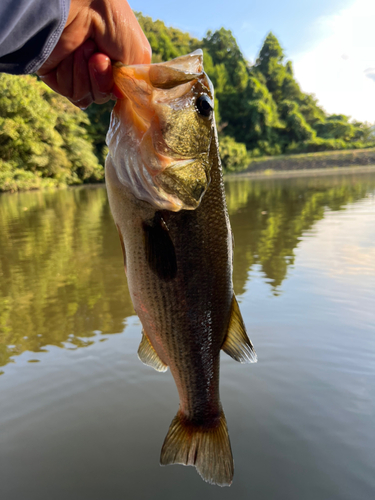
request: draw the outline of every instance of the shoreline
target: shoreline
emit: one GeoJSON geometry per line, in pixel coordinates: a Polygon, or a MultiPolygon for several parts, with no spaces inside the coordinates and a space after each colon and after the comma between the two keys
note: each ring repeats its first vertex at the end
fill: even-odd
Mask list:
{"type": "MultiPolygon", "coordinates": [[[[362,174],[375,173],[375,164],[370,165],[360,165],[312,168],[303,168],[285,169],[259,168],[253,171],[246,170],[239,172],[226,173],[223,177],[225,181],[241,178],[254,179],[265,179],[305,177],[313,177],[335,175],[356,174],[362,174]]],[[[93,189],[105,186],[105,182],[81,184],[56,186],[25,189],[11,190],[4,191],[0,190],[0,195],[23,193],[34,191],[51,191],[63,189],[93,189]]]]}
{"type": "Polygon", "coordinates": [[[243,178],[259,179],[270,178],[283,178],[300,177],[317,176],[334,175],[375,173],[375,165],[362,166],[358,165],[352,165],[354,166],[340,167],[325,167],[312,169],[310,168],[285,170],[266,169],[254,171],[246,171],[235,173],[229,173],[224,175],[224,180],[228,179],[243,178]]]}

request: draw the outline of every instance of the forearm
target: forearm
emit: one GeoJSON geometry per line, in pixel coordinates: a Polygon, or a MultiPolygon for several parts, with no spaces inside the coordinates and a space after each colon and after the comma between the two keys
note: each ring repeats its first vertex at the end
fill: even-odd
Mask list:
{"type": "Polygon", "coordinates": [[[64,29],[68,16],[70,4],[70,0],[0,0],[0,72],[6,72],[15,74],[32,73],[38,70],[48,58],[55,47],[64,29]]]}

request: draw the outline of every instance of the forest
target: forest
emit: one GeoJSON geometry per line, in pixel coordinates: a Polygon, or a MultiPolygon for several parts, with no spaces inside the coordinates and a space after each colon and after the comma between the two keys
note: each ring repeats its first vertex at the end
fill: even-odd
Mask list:
{"type": "MultiPolygon", "coordinates": [[[[242,53],[231,31],[221,28],[214,32],[208,31],[203,39],[199,40],[179,30],[137,13],[137,17],[152,47],[154,62],[166,61],[200,48],[204,51],[204,68],[215,86],[215,112],[220,142],[220,152],[225,172],[232,172],[244,169],[252,158],[297,153],[369,148],[375,146],[375,137],[372,125],[351,120],[348,116],[327,114],[314,95],[303,92],[294,76],[292,62],[286,59],[281,45],[272,32],[267,35],[255,62],[251,65],[242,53]]],[[[0,78],[0,192],[104,181],[103,165],[107,151],[105,139],[113,102],[100,106],[92,105],[85,112],[76,108],[64,98],[54,93],[33,75],[18,77],[1,73],[0,78]]]]}

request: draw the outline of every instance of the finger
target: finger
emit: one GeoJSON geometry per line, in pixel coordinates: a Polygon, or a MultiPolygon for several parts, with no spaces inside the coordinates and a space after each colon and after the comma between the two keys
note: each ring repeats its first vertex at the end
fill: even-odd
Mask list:
{"type": "Polygon", "coordinates": [[[129,35],[131,38],[131,44],[129,44],[129,48],[126,52],[127,59],[130,61],[126,64],[150,64],[151,60],[152,52],[151,47],[134,14],[132,10],[131,13],[134,18],[134,31],[130,30],[129,35]]]}
{"type": "Polygon", "coordinates": [[[112,0],[110,12],[98,8],[98,12],[99,16],[94,17],[94,38],[100,52],[107,54],[112,60],[121,62],[126,65],[133,64],[149,64],[151,61],[151,47],[128,3],[123,0],[112,0]]]}
{"type": "Polygon", "coordinates": [[[43,76],[40,76],[40,79],[53,90],[56,92],[59,92],[57,82],[56,69],[43,76]]]}
{"type": "Polygon", "coordinates": [[[74,54],[73,77],[73,90],[72,95],[68,97],[72,102],[74,104],[82,109],[86,108],[94,101],[91,84],[89,69],[89,60],[97,48],[95,44],[92,40],[87,40],[76,50],[74,54]]]}
{"type": "MultiPolygon", "coordinates": [[[[90,36],[91,28],[91,15],[93,4],[93,0],[72,0],[66,3],[69,5],[68,17],[66,23],[59,39],[56,45],[50,54],[48,58],[38,70],[37,74],[45,76],[55,69],[71,54],[75,52],[90,36]]],[[[98,2],[107,5],[107,1],[103,0],[98,2]]]]}
{"type": "Polygon", "coordinates": [[[72,97],[73,89],[73,74],[74,58],[74,54],[72,53],[62,61],[60,63],[57,68],[56,73],[57,85],[59,90],[58,91],[60,94],[68,98],[72,97]]]}
{"type": "Polygon", "coordinates": [[[59,64],[57,68],[45,75],[40,76],[41,80],[45,83],[56,92],[66,97],[71,97],[73,90],[73,77],[72,73],[73,63],[73,55],[70,55],[59,64]]]}
{"type": "Polygon", "coordinates": [[[97,104],[103,104],[112,98],[112,92],[114,81],[113,83],[112,67],[110,59],[105,55],[100,53],[96,53],[89,59],[89,67],[91,82],[91,87],[94,100],[97,104]]]}

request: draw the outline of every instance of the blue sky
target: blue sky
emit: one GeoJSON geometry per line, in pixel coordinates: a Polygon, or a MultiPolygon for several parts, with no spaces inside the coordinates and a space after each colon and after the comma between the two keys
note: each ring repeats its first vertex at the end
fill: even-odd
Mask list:
{"type": "Polygon", "coordinates": [[[223,26],[232,31],[247,59],[253,62],[267,33],[271,31],[278,37],[287,57],[293,61],[296,77],[304,91],[314,93],[323,107],[330,113],[345,113],[355,119],[375,123],[375,0],[255,0],[207,1],[191,0],[187,2],[179,2],[168,0],[128,0],[133,9],[153,18],[163,20],[167,26],[174,26],[199,38],[203,37],[208,29],[214,30],[223,26]]]}

